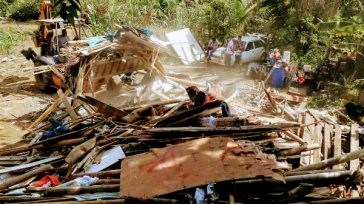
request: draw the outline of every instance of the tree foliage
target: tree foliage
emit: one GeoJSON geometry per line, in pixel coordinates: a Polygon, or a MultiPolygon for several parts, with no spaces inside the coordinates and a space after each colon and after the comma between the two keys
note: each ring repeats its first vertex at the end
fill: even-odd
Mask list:
{"type": "Polygon", "coordinates": [[[80,0],[55,0],[54,3],[54,8],[60,7],[59,10],[58,14],[56,14],[56,16],[58,15],[63,19],[67,21],[71,24],[74,25],[76,19],[80,16],[79,14],[81,11],[81,5],[80,0]]]}

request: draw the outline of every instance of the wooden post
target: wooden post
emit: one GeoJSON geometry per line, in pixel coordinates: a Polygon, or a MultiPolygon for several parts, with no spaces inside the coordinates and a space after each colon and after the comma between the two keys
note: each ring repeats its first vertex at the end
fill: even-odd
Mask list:
{"type": "Polygon", "coordinates": [[[235,204],[235,200],[233,194],[229,194],[229,204],[235,204]]]}
{"type": "Polygon", "coordinates": [[[323,152],[324,160],[328,159],[330,155],[331,145],[331,125],[330,125],[326,123],[324,125],[324,130],[323,147],[323,152]]]}
{"type": "MultiPolygon", "coordinates": [[[[298,122],[299,124],[303,124],[305,123],[304,118],[304,113],[300,113],[299,115],[298,113],[298,122]]],[[[297,135],[301,138],[303,138],[304,130],[304,128],[300,128],[298,129],[297,130],[297,135]]]]}
{"type": "MultiPolygon", "coordinates": [[[[318,126],[313,126],[313,130],[312,139],[314,142],[314,143],[318,143],[320,146],[321,147],[322,143],[322,128],[321,124],[316,125],[318,126]]],[[[317,163],[321,161],[321,157],[320,156],[321,152],[321,148],[316,150],[313,151],[313,163],[317,163]]]]}
{"type": "MultiPolygon", "coordinates": [[[[312,156],[306,157],[302,156],[300,160],[301,165],[307,165],[311,164],[313,160],[312,151],[311,149],[308,153],[311,155],[312,156]]],[[[300,135],[301,133],[304,142],[305,142],[309,145],[313,143],[311,139],[310,132],[311,131],[301,131],[300,135]]],[[[306,124],[310,124],[312,121],[311,117],[306,111],[304,114],[304,123],[306,124]]],[[[310,130],[310,128],[309,126],[305,127],[309,130],[310,130]]],[[[301,152],[303,153],[307,153],[308,152],[301,152]]],[[[303,129],[305,129],[304,127],[303,129]]]]}
{"type": "MultiPolygon", "coordinates": [[[[333,146],[334,150],[334,157],[339,156],[342,154],[341,136],[342,135],[341,130],[341,126],[338,124],[336,124],[335,127],[334,144],[333,142],[334,148],[333,146]]],[[[339,164],[340,165],[335,165],[334,164],[333,169],[341,169],[341,165],[339,164]]]]}
{"type": "MultiPolygon", "coordinates": [[[[358,131],[359,125],[355,123],[351,125],[350,149],[350,152],[353,152],[359,149],[359,135],[358,131]]],[[[351,160],[350,163],[350,170],[358,170],[360,166],[359,159],[357,158],[358,159],[351,160]]]]}

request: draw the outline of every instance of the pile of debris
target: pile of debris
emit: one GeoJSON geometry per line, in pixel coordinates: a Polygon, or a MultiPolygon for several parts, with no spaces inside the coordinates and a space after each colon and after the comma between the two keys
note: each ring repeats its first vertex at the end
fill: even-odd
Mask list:
{"type": "MultiPolygon", "coordinates": [[[[223,97],[221,87],[210,85],[209,93],[200,91],[197,98],[187,98],[185,87],[195,86],[205,88],[202,84],[181,77],[177,74],[166,73],[159,59],[159,53],[168,52],[137,32],[121,29],[114,42],[106,41],[92,48],[86,47],[77,51],[85,58],[73,61],[52,72],[71,81],[67,91],[58,90],[58,98],[43,111],[39,112],[37,118],[28,128],[23,140],[0,149],[0,202],[12,203],[179,203],[274,203],[315,202],[323,203],[359,200],[363,196],[363,163],[360,159],[364,156],[362,129],[341,111],[323,112],[305,109],[303,100],[301,96],[283,94],[265,87],[263,82],[252,86],[239,85],[229,97],[223,97]],[[131,92],[123,98],[134,98],[127,103],[120,99],[109,102],[102,93],[111,80],[115,82],[114,76],[135,71],[142,73],[144,77],[135,89],[120,83],[121,89],[115,92],[118,97],[126,88],[131,92]],[[67,73],[77,65],[77,71],[67,73]],[[117,100],[123,104],[113,105],[117,100]]],[[[46,66],[51,70],[55,66],[46,66]]],[[[112,85],[109,89],[116,90],[112,85]]]]}
{"type": "MultiPolygon", "coordinates": [[[[188,100],[161,101],[119,109],[88,96],[79,96],[70,101],[71,92],[57,91],[60,97],[39,116],[28,129],[29,133],[24,136],[24,140],[0,149],[1,201],[9,203],[13,202],[36,203],[75,203],[88,200],[92,203],[134,203],[138,202],[169,203],[203,203],[207,202],[226,203],[242,202],[246,203],[312,201],[325,202],[328,198],[357,199],[362,195],[361,184],[363,178],[360,159],[364,154],[364,150],[360,148],[359,126],[353,123],[349,131],[343,130],[342,126],[316,114],[309,110],[300,114],[296,121],[266,124],[256,116],[238,117],[222,117],[221,108],[222,100],[215,100],[196,107],[188,100]]],[[[278,109],[278,99],[265,89],[260,89],[266,96],[265,100],[278,109]]],[[[270,117],[278,117],[272,111],[270,117]]],[[[263,116],[268,117],[268,111],[263,116]]]]}

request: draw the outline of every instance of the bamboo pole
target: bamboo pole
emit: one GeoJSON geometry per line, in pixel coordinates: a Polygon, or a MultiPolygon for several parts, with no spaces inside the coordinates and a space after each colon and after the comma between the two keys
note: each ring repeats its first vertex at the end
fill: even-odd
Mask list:
{"type": "Polygon", "coordinates": [[[286,176],[284,177],[284,181],[278,180],[271,178],[262,178],[252,179],[237,181],[235,183],[236,185],[240,185],[247,186],[251,187],[252,184],[259,184],[263,185],[270,184],[281,184],[300,183],[321,182],[322,182],[333,179],[333,180],[342,178],[346,178],[353,175],[354,171],[348,170],[345,171],[329,172],[306,174],[300,175],[286,176]]]}
{"type": "Polygon", "coordinates": [[[0,190],[3,190],[9,187],[19,183],[33,177],[38,175],[42,173],[52,169],[53,168],[52,165],[48,164],[48,165],[43,166],[33,170],[21,175],[14,178],[12,178],[8,180],[3,181],[0,185],[0,190]]]}
{"type": "Polygon", "coordinates": [[[338,164],[339,164],[363,157],[364,155],[364,149],[360,149],[353,152],[348,153],[343,155],[337,156],[334,157],[320,162],[305,166],[294,169],[291,171],[296,171],[315,170],[322,169],[328,167],[338,164]]]}
{"type": "Polygon", "coordinates": [[[284,150],[280,152],[280,156],[285,156],[296,155],[301,153],[307,151],[318,149],[320,148],[320,145],[316,143],[317,144],[307,144],[303,146],[299,147],[286,150],[284,150]]]}
{"type": "Polygon", "coordinates": [[[289,131],[284,131],[285,135],[292,139],[293,140],[303,145],[306,144],[303,140],[303,139],[293,133],[289,131]]]}
{"type": "Polygon", "coordinates": [[[103,177],[109,177],[120,176],[120,169],[116,169],[118,170],[103,171],[92,173],[87,173],[73,174],[69,177],[71,178],[75,178],[85,176],[96,177],[100,178],[103,177]]]}
{"type": "Polygon", "coordinates": [[[29,151],[33,149],[41,149],[59,147],[66,146],[70,146],[82,143],[85,139],[86,138],[75,138],[77,139],[73,139],[65,140],[61,141],[54,144],[48,145],[44,145],[42,144],[33,146],[31,145],[27,145],[22,147],[10,149],[5,149],[7,150],[0,151],[0,156],[5,156],[9,155],[16,154],[29,151]]]}
{"type": "Polygon", "coordinates": [[[82,187],[81,186],[71,187],[53,187],[49,188],[35,187],[28,187],[25,192],[28,192],[33,193],[31,192],[42,193],[48,195],[74,195],[86,193],[108,192],[118,192],[120,188],[120,184],[114,184],[110,185],[98,185],[82,187]]]}

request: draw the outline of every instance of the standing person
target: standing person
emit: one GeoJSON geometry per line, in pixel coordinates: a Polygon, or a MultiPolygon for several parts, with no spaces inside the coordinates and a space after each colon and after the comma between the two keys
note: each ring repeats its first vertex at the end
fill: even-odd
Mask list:
{"type": "Polygon", "coordinates": [[[225,53],[225,66],[227,67],[231,67],[232,61],[232,56],[234,53],[234,44],[233,37],[231,36],[228,38],[227,45],[225,53]]]}
{"type": "Polygon", "coordinates": [[[66,43],[71,40],[70,39],[67,35],[67,31],[66,29],[62,29],[62,34],[57,36],[54,39],[55,45],[56,47],[58,42],[58,47],[61,49],[62,48],[66,48],[66,43]],[[57,40],[58,38],[58,41],[57,40]]]}
{"type": "Polygon", "coordinates": [[[272,79],[272,86],[275,88],[283,88],[284,84],[285,76],[285,65],[282,63],[276,65],[279,65],[274,67],[273,66],[272,79]]]}
{"type": "Polygon", "coordinates": [[[211,59],[212,54],[214,53],[220,44],[214,36],[209,42],[207,47],[206,52],[207,61],[209,62],[211,59]]]}
{"type": "Polygon", "coordinates": [[[286,72],[286,86],[288,90],[291,86],[292,82],[296,83],[297,81],[298,70],[297,67],[296,67],[292,65],[288,66],[287,66],[285,70],[286,72]]]}
{"type": "Polygon", "coordinates": [[[235,56],[235,65],[239,66],[241,62],[241,59],[242,53],[244,50],[242,39],[242,36],[238,36],[236,43],[235,56]]]}
{"type": "Polygon", "coordinates": [[[46,55],[49,56],[53,56],[54,52],[53,40],[53,36],[54,36],[53,32],[51,32],[47,34],[47,39],[46,37],[47,44],[47,48],[46,55]]]}

